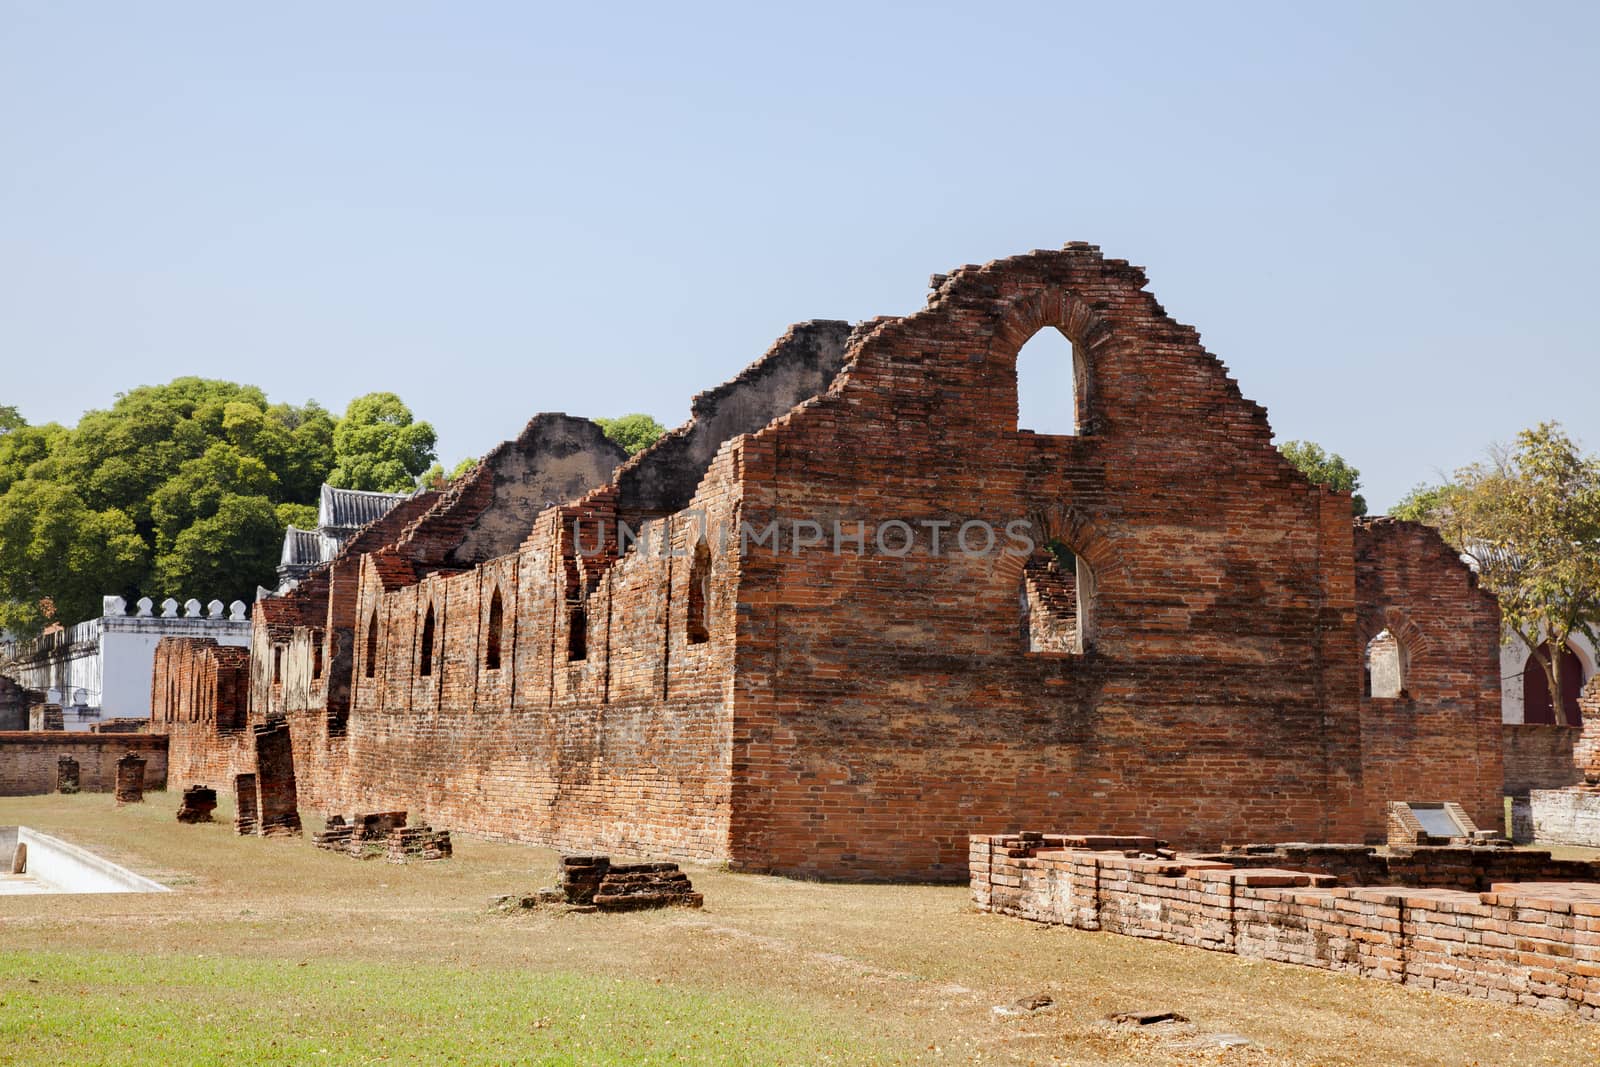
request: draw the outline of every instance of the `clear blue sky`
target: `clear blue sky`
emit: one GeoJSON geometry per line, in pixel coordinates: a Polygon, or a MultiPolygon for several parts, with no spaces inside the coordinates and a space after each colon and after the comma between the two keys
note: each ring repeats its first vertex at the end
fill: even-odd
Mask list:
{"type": "Polygon", "coordinates": [[[929,273],[1080,238],[1149,268],[1154,293],[1231,367],[1247,396],[1267,405],[1279,439],[1313,438],[1359,465],[1374,509],[1540,419],[1559,419],[1591,449],[1600,449],[1600,364],[1595,337],[1600,8],[1576,4],[786,4],[696,5],[5,3],[0,4],[0,394],[33,421],[71,420],[132,387],[195,373],[258,383],[275,399],[342,405],[362,392],[392,388],[439,428],[446,464],[512,436],[536,410],[601,415],[643,410],[675,425],[691,398],[757,357],[790,321],[909,313],[922,305],[929,273]]]}

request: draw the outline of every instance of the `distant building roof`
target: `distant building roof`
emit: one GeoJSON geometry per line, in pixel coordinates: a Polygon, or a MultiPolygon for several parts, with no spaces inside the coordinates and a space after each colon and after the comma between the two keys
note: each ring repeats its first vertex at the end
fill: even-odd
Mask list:
{"type": "Polygon", "coordinates": [[[396,504],[410,495],[402,493],[381,493],[337,488],[324,484],[321,489],[318,524],[321,529],[356,529],[380,518],[396,504]]]}
{"type": "MultiPolygon", "coordinates": [[[[409,498],[411,494],[371,492],[337,488],[324,484],[321,488],[318,513],[318,529],[305,531],[291,525],[286,530],[278,570],[279,592],[286,591],[318,565],[331,561],[343,545],[363,527],[383,517],[398,503],[409,498]]],[[[258,599],[271,593],[264,588],[258,591],[258,599]]]]}
{"type": "Polygon", "coordinates": [[[291,525],[286,530],[280,565],[288,566],[303,565],[313,565],[325,561],[324,537],[316,531],[303,530],[291,525]]]}

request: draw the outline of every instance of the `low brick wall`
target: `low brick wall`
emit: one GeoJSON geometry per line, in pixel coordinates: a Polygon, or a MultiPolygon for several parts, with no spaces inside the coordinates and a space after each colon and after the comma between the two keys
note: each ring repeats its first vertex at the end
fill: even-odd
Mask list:
{"type": "Polygon", "coordinates": [[[1489,892],[1388,886],[1340,887],[1333,876],[1275,868],[1240,868],[1227,863],[1181,856],[1170,859],[1131,858],[1087,838],[1088,847],[1076,847],[1070,837],[973,836],[969,841],[972,897],[980,909],[1037,921],[1112,932],[1335,971],[1600,1019],[1600,884],[1571,882],[1499,883],[1489,892]]]}
{"type": "Polygon", "coordinates": [[[1521,795],[1533,789],[1556,789],[1583,783],[1583,770],[1579,765],[1583,731],[1573,726],[1504,723],[1501,728],[1504,774],[1504,792],[1509,795],[1521,795]]]}
{"type": "Polygon", "coordinates": [[[1539,843],[1600,847],[1600,789],[1560,789],[1556,790],[1533,790],[1528,794],[1533,836],[1539,843]]]}
{"type": "Polygon", "coordinates": [[[110,793],[115,789],[117,760],[130,753],[146,759],[144,783],[146,789],[166,789],[168,738],[163,735],[0,731],[0,797],[55,793],[59,757],[68,756],[78,762],[80,791],[110,793]]]}

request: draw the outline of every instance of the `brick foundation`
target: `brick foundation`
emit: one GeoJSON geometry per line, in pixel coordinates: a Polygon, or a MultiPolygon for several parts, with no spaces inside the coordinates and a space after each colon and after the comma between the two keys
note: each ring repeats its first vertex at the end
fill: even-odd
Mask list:
{"type": "Polygon", "coordinates": [[[972,836],[969,854],[973,900],[980,909],[1042,922],[1149,938],[1256,958],[1296,964],[1600,1019],[1600,884],[1569,882],[1496,883],[1488,892],[1397,886],[1339,886],[1335,875],[1280,868],[1241,868],[1224,861],[1197,857],[1143,858],[1095,847],[1099,843],[1048,835],[972,836]]]}

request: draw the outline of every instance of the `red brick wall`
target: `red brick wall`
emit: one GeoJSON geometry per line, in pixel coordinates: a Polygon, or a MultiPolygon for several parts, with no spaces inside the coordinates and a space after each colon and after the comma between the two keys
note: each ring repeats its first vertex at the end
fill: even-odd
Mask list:
{"type": "Polygon", "coordinates": [[[1369,641],[1387,628],[1405,650],[1404,694],[1399,698],[1362,698],[1362,747],[1367,796],[1367,840],[1382,840],[1384,805],[1390,801],[1459,802],[1480,826],[1497,829],[1504,823],[1499,649],[1500,615],[1497,600],[1479,588],[1474,575],[1431,527],[1378,517],[1357,521],[1355,533],[1356,580],[1359,606],[1356,648],[1364,651],[1369,641]]]}
{"type": "Polygon", "coordinates": [[[1349,499],[1311,486],[1276,453],[1262,408],[1242,398],[1225,368],[1155,303],[1139,270],[1081,249],[1025,256],[953,274],[925,312],[872,327],[835,390],[743,442],[743,518],[757,523],[985,520],[998,527],[1022,517],[1084,558],[1096,576],[1089,651],[1081,657],[1028,653],[1017,629],[1021,559],[935,558],[927,529],[904,559],[817,550],[741,560],[740,599],[760,609],[741,616],[735,694],[734,863],[858,877],[963,877],[967,835],[1045,818],[1116,831],[1138,826],[1194,844],[1265,835],[1360,839],[1363,819],[1349,499]],[[1062,327],[1084,355],[1083,435],[1057,438],[1017,432],[1016,352],[1038,328],[1062,327]]]}
{"type": "Polygon", "coordinates": [[[1600,782],[1600,675],[1595,675],[1579,695],[1580,725],[1576,727],[1560,725],[1504,724],[1502,728],[1506,793],[1521,794],[1533,789],[1555,789],[1600,782]]]}
{"type": "MultiPolygon", "coordinates": [[[[1356,552],[1348,497],[1311,486],[1276,453],[1266,419],[1189,329],[1166,317],[1138,269],[1078,245],[955,272],[920,314],[862,325],[831,388],[785,413],[797,392],[836,370],[842,323],[797,326],[735,382],[698,399],[692,424],[625,466],[619,481],[538,516],[520,547],[489,560],[463,559],[464,545],[505,537],[482,483],[448,494],[382,547],[365,544],[352,584],[347,560],[256,611],[251,716],[288,715],[301,803],[326,810],[404,807],[440,826],[564,845],[724,859],[742,867],[854,877],[961,879],[968,835],[1046,818],[1114,830],[1144,827],[1191,845],[1264,837],[1360,840],[1389,791],[1364,787],[1356,552]],[[1023,557],[936,555],[925,527],[907,554],[792,546],[793,523],[878,522],[946,523],[1031,521],[1035,537],[1063,539],[1094,578],[1083,653],[1031,653],[1020,618],[1023,557]],[[1072,337],[1082,357],[1081,436],[1052,437],[1017,431],[1016,352],[1036,330],[1055,327],[1072,337]],[[702,527],[712,532],[707,641],[690,631],[692,558],[702,527]],[[351,632],[349,663],[320,681],[308,675],[314,645],[351,632]],[[501,670],[486,670],[484,629],[495,590],[506,608],[501,670]],[[672,556],[614,544],[616,518],[670,541],[672,556]],[[781,526],[782,550],[740,545],[739,524],[781,526]],[[419,641],[431,607],[436,635],[432,675],[421,676],[419,641]],[[582,606],[588,655],[571,662],[571,619],[582,606]],[[348,717],[325,694],[350,677],[348,717]],[[381,633],[369,679],[366,630],[375,618],[381,633]]],[[[1463,582],[1458,564],[1422,557],[1391,565],[1385,550],[1368,565],[1397,603],[1463,582]]],[[[1451,714],[1476,722],[1476,706],[1444,701],[1422,731],[1379,740],[1420,767],[1440,754],[1451,714]]],[[[1493,758],[1472,769],[1450,754],[1452,800],[1498,793],[1498,734],[1493,758]]],[[[183,766],[211,773],[240,754],[201,730],[183,766]]]]}
{"type": "Polygon", "coordinates": [[[1600,885],[1550,882],[1496,884],[1492,893],[1396,887],[1334,887],[1332,878],[1283,869],[1244,869],[1183,857],[1173,860],[1129,858],[1119,853],[1044,846],[998,836],[972,838],[970,852],[971,887],[978,908],[1037,921],[1148,938],[1299,965],[1600,1019],[1600,885]]]}
{"type": "Polygon", "coordinates": [[[36,795],[56,792],[58,757],[69,756],[79,763],[79,785],[82,792],[112,792],[115,785],[117,759],[131,753],[146,759],[145,789],[166,789],[168,737],[157,734],[103,734],[52,731],[45,733],[23,732],[0,732],[0,796],[36,795]]]}

